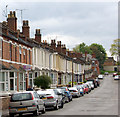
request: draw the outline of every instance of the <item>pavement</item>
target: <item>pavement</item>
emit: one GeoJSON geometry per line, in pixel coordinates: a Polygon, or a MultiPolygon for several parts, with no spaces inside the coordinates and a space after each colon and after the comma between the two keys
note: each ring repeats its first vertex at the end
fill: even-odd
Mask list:
{"type": "Polygon", "coordinates": [[[0,110],[0,117],[8,117],[9,115],[9,110],[7,109],[3,109],[5,110],[0,110]]]}

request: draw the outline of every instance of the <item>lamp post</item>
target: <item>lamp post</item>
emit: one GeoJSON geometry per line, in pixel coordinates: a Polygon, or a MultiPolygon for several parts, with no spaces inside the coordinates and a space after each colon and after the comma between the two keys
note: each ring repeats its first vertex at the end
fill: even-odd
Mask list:
{"type": "Polygon", "coordinates": [[[73,79],[74,81],[73,72],[73,60],[76,60],[78,58],[73,58],[72,61],[72,88],[73,86],[73,79]]]}

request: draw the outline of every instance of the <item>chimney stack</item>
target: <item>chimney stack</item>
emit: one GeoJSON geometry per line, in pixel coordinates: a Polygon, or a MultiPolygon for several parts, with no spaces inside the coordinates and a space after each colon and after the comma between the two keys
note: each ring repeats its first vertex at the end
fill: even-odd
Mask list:
{"type": "Polygon", "coordinates": [[[56,44],[55,40],[51,40],[51,48],[55,50],[56,48],[56,44]]]}
{"type": "Polygon", "coordinates": [[[35,40],[36,42],[41,43],[41,38],[40,29],[36,29],[35,40]]]}
{"type": "Polygon", "coordinates": [[[22,32],[25,37],[29,38],[29,27],[30,29],[29,25],[28,20],[23,20],[22,32]]]}
{"type": "Polygon", "coordinates": [[[57,41],[57,50],[60,54],[61,52],[61,41],[57,41]]]}
{"type": "Polygon", "coordinates": [[[8,35],[8,33],[7,22],[3,21],[2,24],[2,32],[7,35],[8,35]]]}
{"type": "Polygon", "coordinates": [[[8,13],[8,17],[7,20],[9,29],[15,32],[17,31],[17,20],[15,11],[12,12],[11,10],[9,15],[8,13]]]}
{"type": "Polygon", "coordinates": [[[65,44],[63,45],[62,46],[62,53],[66,55],[66,48],[65,44]]]}

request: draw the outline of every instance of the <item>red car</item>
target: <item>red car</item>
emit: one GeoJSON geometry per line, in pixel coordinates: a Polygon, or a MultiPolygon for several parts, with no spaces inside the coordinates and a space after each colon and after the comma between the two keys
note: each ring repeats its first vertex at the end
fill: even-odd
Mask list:
{"type": "Polygon", "coordinates": [[[82,87],[84,87],[84,94],[87,93],[88,94],[89,93],[89,89],[87,85],[88,84],[82,84],[82,87]]]}

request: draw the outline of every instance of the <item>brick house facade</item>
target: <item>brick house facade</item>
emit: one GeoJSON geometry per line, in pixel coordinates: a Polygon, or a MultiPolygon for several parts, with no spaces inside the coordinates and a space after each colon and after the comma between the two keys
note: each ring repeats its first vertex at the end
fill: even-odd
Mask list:
{"type": "Polygon", "coordinates": [[[26,90],[29,84],[29,78],[28,80],[29,74],[26,68],[30,68],[28,69],[30,70],[32,66],[32,47],[30,43],[29,42],[29,30],[28,21],[23,21],[23,29],[21,34],[19,31],[18,29],[17,31],[17,19],[15,13],[16,12],[10,12],[10,14],[8,14],[8,17],[7,22],[3,22],[0,24],[0,28],[1,32],[0,37],[1,48],[0,55],[0,79],[1,77],[0,84],[0,91],[13,91],[26,90]],[[25,33],[23,32],[25,31],[25,33]],[[24,29],[25,27],[25,30],[24,29]]]}
{"type": "Polygon", "coordinates": [[[117,66],[116,62],[113,57],[107,57],[103,65],[104,70],[109,71],[117,71],[118,66],[117,66]]]}

